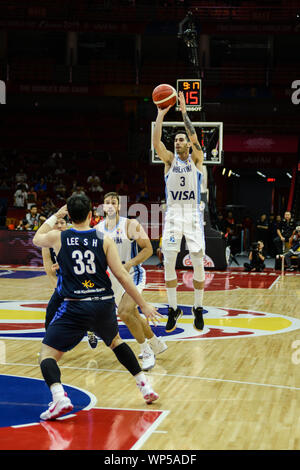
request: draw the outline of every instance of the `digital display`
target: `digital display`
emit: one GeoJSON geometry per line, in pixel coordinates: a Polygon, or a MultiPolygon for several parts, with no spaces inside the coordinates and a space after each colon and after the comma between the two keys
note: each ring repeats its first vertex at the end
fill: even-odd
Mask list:
{"type": "MultiPolygon", "coordinates": [[[[191,110],[195,111],[201,109],[201,79],[177,79],[177,96],[181,90],[184,94],[187,110],[191,110]]],[[[177,107],[179,110],[179,103],[177,99],[177,107]]]]}

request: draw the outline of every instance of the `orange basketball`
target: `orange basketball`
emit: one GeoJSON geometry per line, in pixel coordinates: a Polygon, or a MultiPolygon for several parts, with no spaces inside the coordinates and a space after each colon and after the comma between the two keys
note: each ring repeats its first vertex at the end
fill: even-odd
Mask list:
{"type": "Polygon", "coordinates": [[[176,102],[177,98],[177,94],[175,89],[170,85],[166,84],[160,84],[153,90],[152,95],[152,99],[155,105],[156,104],[159,108],[163,109],[171,105],[172,107],[176,102]]]}

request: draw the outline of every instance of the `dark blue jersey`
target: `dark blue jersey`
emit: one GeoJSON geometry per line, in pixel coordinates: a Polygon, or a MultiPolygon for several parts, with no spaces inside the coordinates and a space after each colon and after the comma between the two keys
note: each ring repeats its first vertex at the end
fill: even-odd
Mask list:
{"type": "Polygon", "coordinates": [[[60,267],[60,272],[58,276],[57,290],[60,295],[65,298],[70,298],[79,299],[92,297],[95,298],[100,298],[114,295],[111,286],[111,282],[107,274],[107,263],[105,254],[103,250],[103,240],[97,236],[96,228],[85,231],[81,231],[71,228],[61,233],[61,248],[57,256],[57,260],[60,267]]]}

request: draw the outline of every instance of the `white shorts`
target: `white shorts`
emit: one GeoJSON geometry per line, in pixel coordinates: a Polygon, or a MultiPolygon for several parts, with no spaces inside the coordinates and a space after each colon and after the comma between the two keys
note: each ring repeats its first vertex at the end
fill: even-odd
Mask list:
{"type": "Polygon", "coordinates": [[[162,252],[169,250],[179,252],[180,250],[182,237],[185,236],[186,241],[189,252],[198,252],[202,250],[205,254],[205,244],[203,218],[203,211],[197,210],[189,212],[184,211],[184,217],[180,217],[180,211],[179,213],[173,210],[169,210],[166,214],[162,240],[162,252]]]}
{"type": "MultiPolygon", "coordinates": [[[[135,285],[138,290],[141,294],[144,289],[146,285],[146,272],[144,268],[139,267],[135,272],[131,273],[130,274],[135,285]]],[[[110,278],[112,285],[113,293],[114,291],[115,301],[116,305],[118,306],[123,296],[126,291],[116,278],[110,272],[110,278]]]]}

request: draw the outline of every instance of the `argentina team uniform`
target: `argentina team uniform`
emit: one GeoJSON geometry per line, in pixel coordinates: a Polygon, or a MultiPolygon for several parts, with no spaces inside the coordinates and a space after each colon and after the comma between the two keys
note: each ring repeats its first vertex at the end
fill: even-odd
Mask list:
{"type": "MultiPolygon", "coordinates": [[[[105,220],[101,221],[96,227],[97,231],[112,238],[116,244],[121,261],[124,265],[128,261],[136,256],[138,252],[138,246],[136,240],[130,240],[127,236],[127,223],[128,219],[124,217],[119,217],[119,222],[112,230],[108,230],[105,224],[105,220]]],[[[129,272],[135,285],[140,293],[145,288],[146,280],[146,273],[144,268],[140,265],[136,265],[131,268],[129,272]]],[[[110,276],[112,287],[115,297],[116,305],[119,305],[121,299],[125,292],[125,290],[108,268],[110,276]]]]}
{"type": "Polygon", "coordinates": [[[80,231],[72,228],[61,232],[61,248],[57,256],[57,261],[60,268],[58,275],[57,293],[63,300],[48,328],[43,342],[49,346],[64,352],[73,348],[79,343],[88,331],[93,331],[98,336],[109,346],[114,338],[118,333],[118,329],[113,292],[110,280],[107,274],[107,263],[105,254],[103,250],[103,239],[99,238],[95,229],[80,231]]]}
{"type": "Polygon", "coordinates": [[[165,175],[165,192],[167,209],[165,215],[164,227],[162,241],[162,251],[168,250],[179,251],[183,234],[184,235],[190,252],[198,252],[201,250],[205,253],[204,224],[204,205],[201,201],[201,186],[203,174],[198,170],[190,155],[186,161],[182,161],[176,154],[169,170],[165,175]]]}

